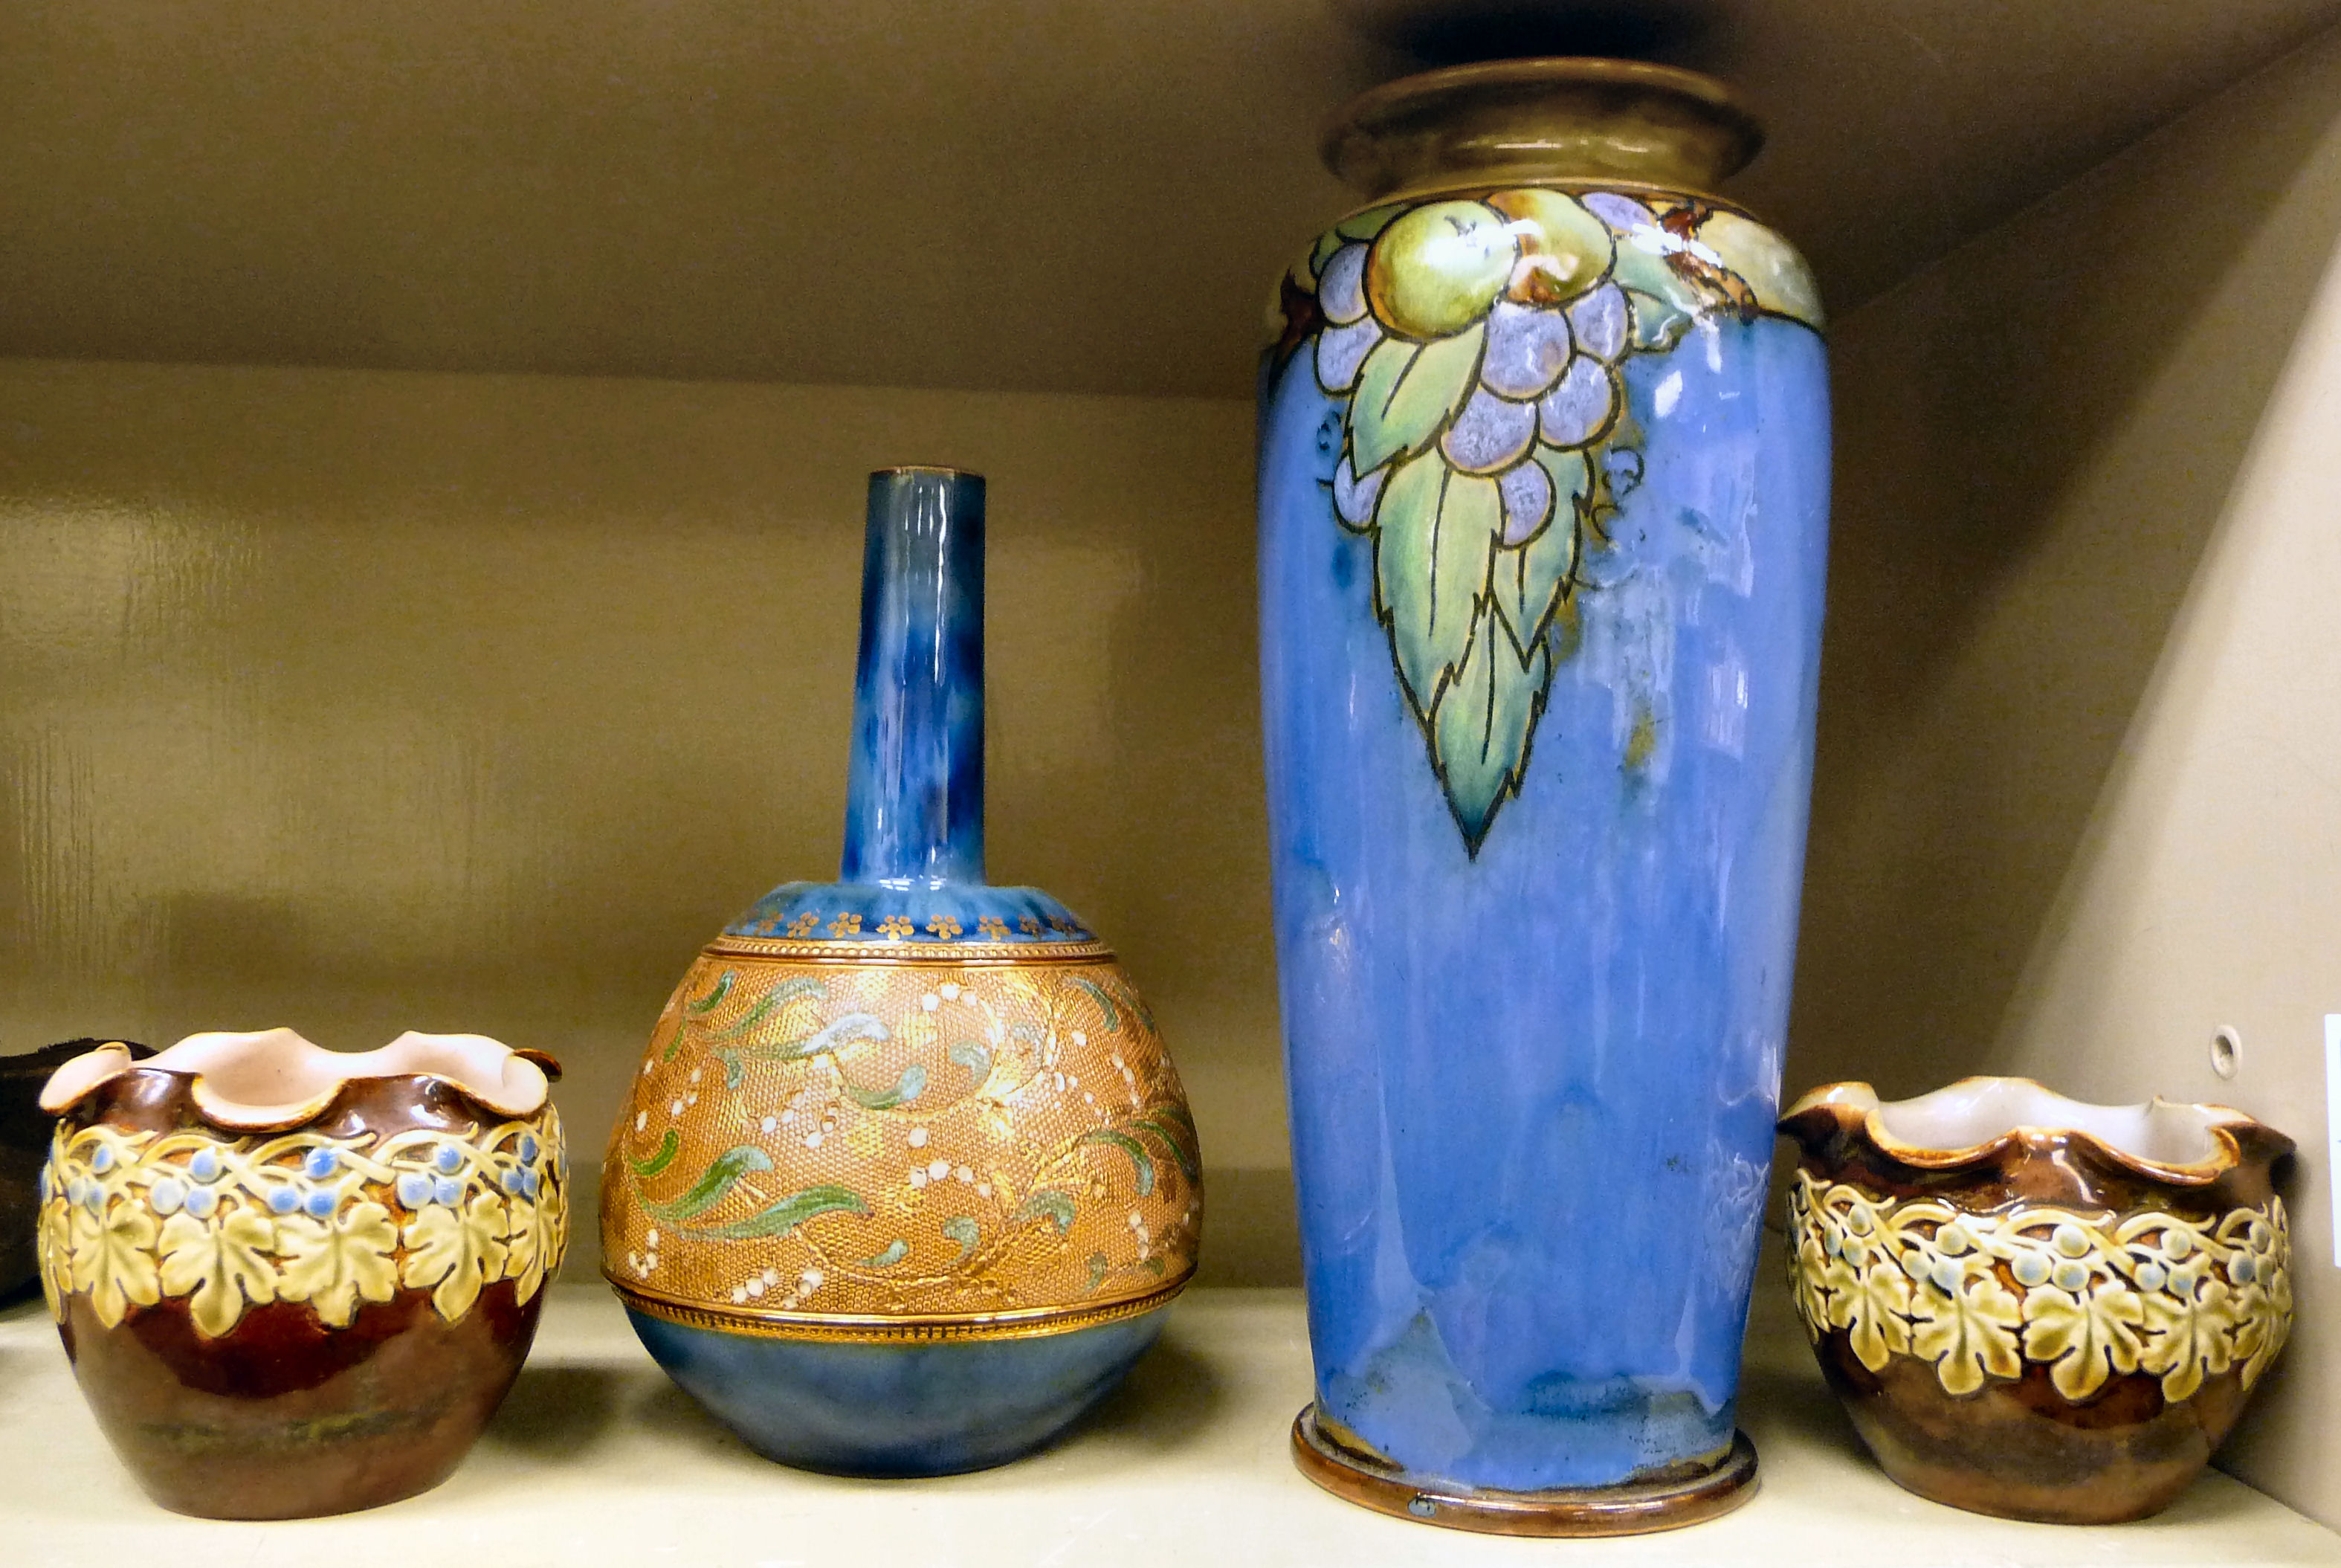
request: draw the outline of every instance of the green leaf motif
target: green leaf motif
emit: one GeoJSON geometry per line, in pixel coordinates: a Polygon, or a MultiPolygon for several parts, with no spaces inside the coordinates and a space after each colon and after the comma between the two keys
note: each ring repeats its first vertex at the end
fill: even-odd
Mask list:
{"type": "Polygon", "coordinates": [[[1491,574],[1491,592],[1517,646],[1533,646],[1541,637],[1574,570],[1580,547],[1580,504],[1589,486],[1589,468],[1585,453],[1540,446],[1533,455],[1552,479],[1555,494],[1553,514],[1541,532],[1521,545],[1498,549],[1491,574]]]}
{"type": "Polygon", "coordinates": [[[882,1091],[865,1090],[848,1083],[842,1084],[843,1091],[855,1104],[867,1110],[882,1111],[893,1109],[916,1100],[926,1086],[927,1070],[922,1064],[913,1063],[905,1066],[892,1088],[882,1091]]]}
{"type": "Polygon", "coordinates": [[[679,1198],[664,1203],[645,1203],[646,1212],[660,1219],[679,1223],[692,1220],[720,1203],[744,1175],[773,1169],[772,1158],[760,1147],[742,1144],[719,1154],[693,1185],[679,1198]]]}
{"type": "Polygon", "coordinates": [[[883,1023],[873,1014],[856,1013],[842,1015],[812,1035],[795,1040],[757,1047],[757,1055],[775,1061],[795,1061],[837,1051],[849,1044],[863,1041],[883,1043],[892,1037],[883,1023]]]}
{"type": "Polygon", "coordinates": [[[689,1226],[689,1233],[695,1237],[726,1240],[753,1239],[783,1234],[819,1214],[836,1211],[863,1215],[869,1212],[863,1200],[851,1190],[833,1184],[823,1184],[805,1189],[778,1201],[745,1219],[727,1223],[689,1226]]]}
{"type": "Polygon", "coordinates": [[[725,1074],[725,1085],[727,1089],[737,1090],[744,1080],[745,1065],[738,1048],[716,1047],[712,1054],[722,1064],[725,1074]]]}
{"type": "Polygon", "coordinates": [[[1094,1293],[1104,1280],[1110,1269],[1110,1261],[1102,1252],[1092,1253],[1087,1261],[1089,1274],[1086,1291],[1094,1293]]]}
{"type": "Polygon", "coordinates": [[[863,1266],[873,1268],[886,1268],[900,1263],[908,1253],[909,1248],[906,1241],[897,1238],[877,1253],[862,1261],[863,1266]]]}
{"type": "Polygon", "coordinates": [[[629,1162],[637,1177],[654,1177],[671,1166],[679,1154],[680,1139],[676,1129],[671,1126],[665,1131],[656,1150],[648,1157],[629,1162]]]}
{"type": "Polygon", "coordinates": [[[1076,1208],[1070,1193],[1055,1189],[1041,1189],[1030,1193],[1011,1217],[1011,1224],[1022,1224],[1037,1219],[1044,1219],[1052,1224],[1060,1235],[1068,1233],[1075,1219],[1076,1208]]]}
{"type": "Polygon", "coordinates": [[[974,1086],[980,1087],[990,1079],[992,1055],[985,1046],[971,1041],[961,1041],[951,1045],[947,1052],[948,1060],[968,1071],[974,1086]]]}
{"type": "Polygon", "coordinates": [[[1079,1142],[1085,1144],[1097,1144],[1115,1148],[1129,1159],[1133,1168],[1135,1193],[1141,1198],[1152,1194],[1156,1184],[1155,1167],[1151,1158],[1139,1141],[1127,1134],[1112,1129],[1100,1129],[1083,1134],[1079,1142]]]}
{"type": "Polygon", "coordinates": [[[720,1005],[732,989],[736,980],[736,974],[727,969],[721,975],[708,993],[699,999],[686,1004],[685,1012],[693,1016],[703,1016],[720,1005]]]}
{"type": "Polygon", "coordinates": [[[1113,999],[1102,987],[1084,977],[1071,976],[1068,983],[1090,996],[1101,1009],[1106,1030],[1110,1033],[1120,1032],[1120,1016],[1113,999]]]}
{"type": "Polygon", "coordinates": [[[1496,481],[1454,472],[1434,450],[1401,465],[1390,481],[1378,508],[1375,552],[1378,609],[1387,626],[1400,674],[1418,716],[1430,720],[1443,684],[1455,674],[1467,654],[1502,524],[1501,497],[1496,481]]]}
{"type": "Polygon", "coordinates": [[[1517,791],[1527,761],[1529,739],[1552,674],[1549,650],[1541,641],[1524,660],[1497,614],[1482,616],[1458,680],[1441,700],[1433,725],[1433,744],[1442,784],[1469,849],[1475,854],[1503,800],[1517,791]]]}
{"type": "Polygon", "coordinates": [[[754,1029],[776,1010],[801,997],[826,994],[825,984],[816,979],[799,975],[776,984],[744,1014],[721,1032],[719,1038],[736,1039],[754,1029]]]}
{"type": "Polygon", "coordinates": [[[972,1253],[980,1239],[980,1230],[975,1218],[966,1215],[960,1215],[945,1220],[940,1227],[941,1234],[947,1239],[958,1243],[961,1251],[953,1260],[954,1265],[964,1261],[972,1253]]]}
{"type": "Polygon", "coordinates": [[[1421,345],[1388,337],[1368,355],[1351,399],[1350,422],[1354,471],[1361,476],[1393,457],[1419,453],[1432,444],[1466,399],[1476,381],[1485,324],[1476,324],[1461,332],[1421,345]]]}
{"type": "Polygon", "coordinates": [[[1165,1107],[1151,1116],[1141,1119],[1132,1124],[1154,1134],[1168,1149],[1183,1174],[1191,1182],[1200,1178],[1200,1157],[1190,1150],[1199,1144],[1191,1116],[1176,1107],[1165,1107]]]}

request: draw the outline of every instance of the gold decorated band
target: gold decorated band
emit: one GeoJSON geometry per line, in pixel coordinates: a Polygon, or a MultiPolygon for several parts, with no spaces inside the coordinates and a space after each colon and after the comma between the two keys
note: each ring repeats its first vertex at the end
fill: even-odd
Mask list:
{"type": "Polygon", "coordinates": [[[815,1343],[931,1343],[1033,1338],[1065,1333],[1141,1316],[1165,1305],[1190,1283],[1192,1270],[1147,1294],[1100,1304],[1041,1308],[988,1313],[890,1317],[789,1313],[686,1302],[652,1293],[603,1273],[626,1307],[687,1326],[752,1336],[815,1343]]]}
{"type": "Polygon", "coordinates": [[[874,963],[951,967],[971,964],[1053,964],[1112,963],[1114,952],[1102,942],[992,942],[862,941],[771,938],[727,934],[708,944],[702,954],[712,957],[750,957],[863,965],[874,963]]]}

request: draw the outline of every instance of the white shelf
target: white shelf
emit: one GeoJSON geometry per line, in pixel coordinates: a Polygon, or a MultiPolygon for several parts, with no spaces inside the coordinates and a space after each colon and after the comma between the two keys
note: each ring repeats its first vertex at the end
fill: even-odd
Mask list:
{"type": "Polygon", "coordinates": [[[614,1300],[596,1284],[556,1286],[530,1366],[490,1432],[451,1481],[423,1497],[359,1515],[266,1525],[182,1520],[147,1504],[103,1443],[37,1299],[0,1313],[0,1556],[13,1568],[84,1568],[92,1563],[459,1563],[497,1568],[539,1563],[690,1564],[692,1568],[909,1564],[1408,1564],[1550,1562],[1843,1564],[2326,1564],[2341,1563],[2341,1538],[2222,1473],[2208,1473],[2157,1521],[2110,1529],[2028,1525],[1958,1513],[1901,1493],[1870,1464],[1828,1394],[1768,1277],[1761,1283],[1741,1417],[1761,1456],[1760,1493],[1726,1519],[1680,1533],[1614,1541],[1559,1543],[1482,1537],[1388,1519],[1332,1499],[1300,1478],[1288,1460],[1286,1430],[1310,1387],[1299,1293],[1198,1289],[1180,1302],[1163,1342],[1103,1410],[1050,1453],[991,1472],[925,1483],[853,1482],[795,1473],[752,1456],[673,1388],[637,1346],[614,1300]]]}

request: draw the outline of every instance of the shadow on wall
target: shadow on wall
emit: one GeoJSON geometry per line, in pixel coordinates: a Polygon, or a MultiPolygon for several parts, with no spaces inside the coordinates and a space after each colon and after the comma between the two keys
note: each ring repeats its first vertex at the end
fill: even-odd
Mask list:
{"type": "Polygon", "coordinates": [[[2229,494],[2341,227],[2329,95],[2298,91],[2287,61],[2164,131],[1841,323],[1835,334],[1838,463],[1816,797],[1786,1092],[1843,1077],[1868,1077],[1888,1094],[1914,1093],[1981,1068],[2229,494]]]}

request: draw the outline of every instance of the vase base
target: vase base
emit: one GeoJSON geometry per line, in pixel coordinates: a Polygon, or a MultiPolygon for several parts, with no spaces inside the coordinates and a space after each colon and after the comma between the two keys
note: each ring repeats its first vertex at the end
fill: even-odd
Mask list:
{"type": "Polygon", "coordinates": [[[1338,1441],[1320,1426],[1313,1402],[1297,1416],[1290,1436],[1295,1465],[1312,1483],[1344,1500],[1394,1517],[1483,1533],[1543,1537],[1594,1537],[1654,1533],[1690,1525],[1720,1516],[1750,1499],[1757,1488],[1757,1454],[1746,1433],[1737,1432],[1722,1461],[1696,1473],[1602,1486],[1530,1492],[1477,1490],[1449,1483],[1414,1482],[1384,1462],[1338,1441]]]}

